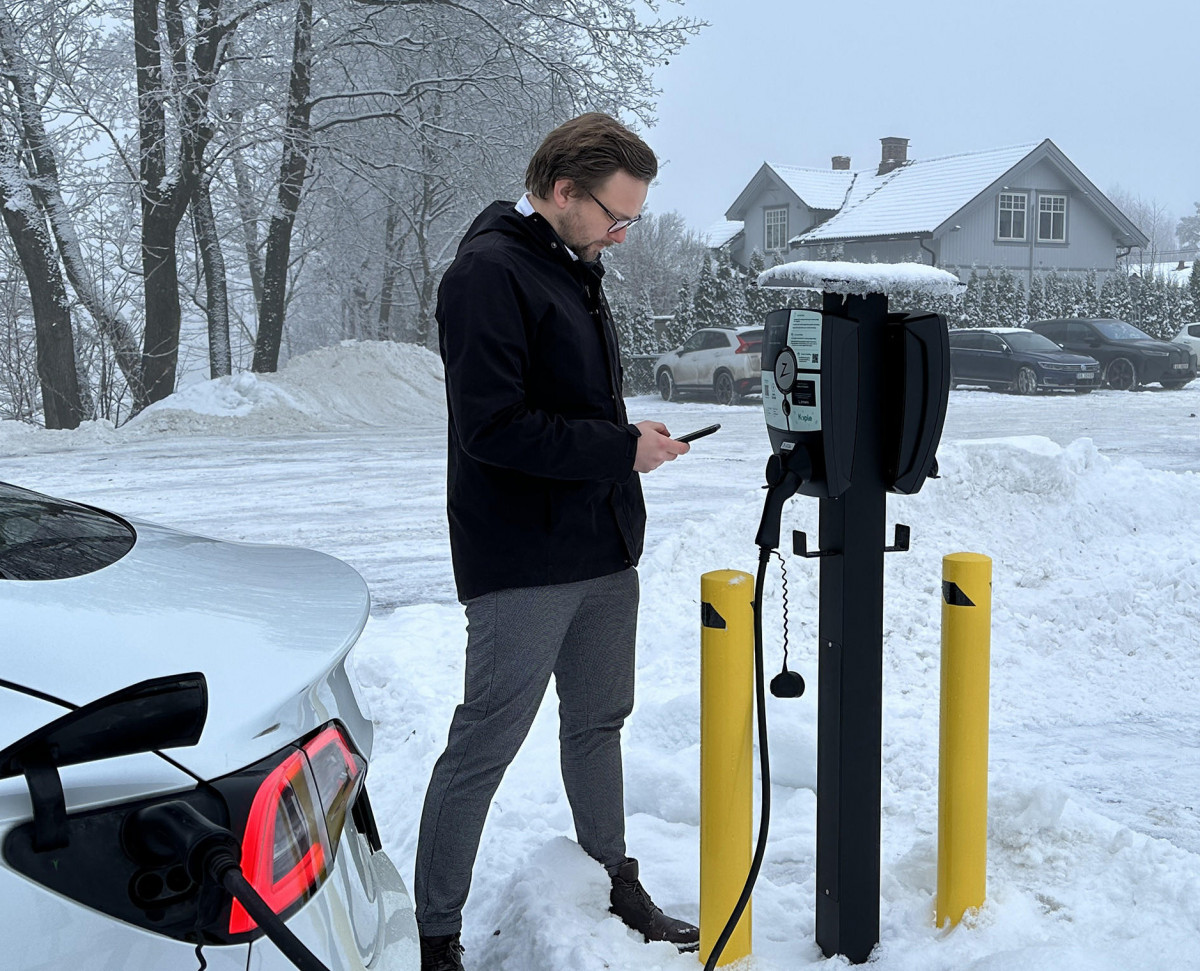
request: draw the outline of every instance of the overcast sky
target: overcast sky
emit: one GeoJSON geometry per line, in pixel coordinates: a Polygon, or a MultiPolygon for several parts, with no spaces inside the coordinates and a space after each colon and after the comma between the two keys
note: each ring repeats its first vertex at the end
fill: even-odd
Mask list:
{"type": "Polygon", "coordinates": [[[661,90],[657,126],[644,133],[664,164],[647,204],[654,211],[678,210],[695,230],[719,220],[764,160],[827,169],[833,155],[850,155],[855,170],[878,164],[881,136],[909,137],[909,159],[920,159],[1050,139],[1105,193],[1119,186],[1165,205],[1175,218],[1194,214],[1200,191],[1200,9],[1198,0],[1092,0],[1009,0],[998,4],[956,0],[816,2],[809,0],[689,0],[681,7],[664,2],[664,17],[681,12],[710,22],[656,77],[661,90]]]}

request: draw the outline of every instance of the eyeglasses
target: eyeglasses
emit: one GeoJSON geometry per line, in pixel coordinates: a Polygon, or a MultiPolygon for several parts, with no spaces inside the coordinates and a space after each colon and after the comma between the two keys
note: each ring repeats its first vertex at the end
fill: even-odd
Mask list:
{"type": "Polygon", "coordinates": [[[613,234],[627,228],[636,223],[642,218],[641,214],[631,218],[619,218],[614,214],[596,197],[589,190],[587,193],[613,222],[612,226],[607,230],[608,234],[613,234]]]}

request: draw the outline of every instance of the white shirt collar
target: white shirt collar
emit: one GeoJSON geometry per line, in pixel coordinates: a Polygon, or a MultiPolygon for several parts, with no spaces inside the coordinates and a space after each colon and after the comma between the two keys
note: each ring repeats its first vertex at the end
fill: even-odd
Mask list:
{"type": "MultiPolygon", "coordinates": [[[[521,197],[521,199],[514,205],[515,210],[522,215],[527,217],[532,215],[536,212],[530,200],[528,192],[521,197]]],[[[572,249],[564,244],[564,248],[573,261],[578,261],[579,257],[572,249]]]]}

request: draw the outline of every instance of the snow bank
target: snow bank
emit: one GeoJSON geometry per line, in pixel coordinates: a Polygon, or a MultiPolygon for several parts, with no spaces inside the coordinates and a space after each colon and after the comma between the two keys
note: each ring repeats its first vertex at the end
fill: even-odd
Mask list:
{"type": "Polygon", "coordinates": [[[390,342],[344,342],[294,358],[276,375],[246,372],[190,385],[146,409],[126,426],[132,432],[156,432],[261,435],[324,430],[354,425],[393,426],[444,418],[445,404],[441,361],[436,354],[420,346],[390,342]]]}
{"type": "Polygon", "coordinates": [[[187,385],[118,428],[106,420],[85,423],[75,430],[50,432],[16,421],[0,421],[0,447],[13,450],[48,451],[65,446],[75,447],[124,441],[143,434],[187,436],[224,434],[255,437],[333,430],[359,426],[396,427],[445,421],[445,396],[442,364],[437,354],[413,344],[347,341],[292,359],[275,375],[246,372],[187,385]]]}
{"type": "Polygon", "coordinates": [[[917,263],[858,263],[839,261],[797,261],[769,268],[758,276],[759,286],[813,289],[843,294],[888,293],[900,289],[922,293],[929,296],[959,295],[964,289],[957,276],[947,271],[917,263]]]}

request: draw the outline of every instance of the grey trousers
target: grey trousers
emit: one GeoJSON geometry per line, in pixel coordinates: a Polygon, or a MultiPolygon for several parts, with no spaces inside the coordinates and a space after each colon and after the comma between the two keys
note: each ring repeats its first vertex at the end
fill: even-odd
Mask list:
{"type": "Polygon", "coordinates": [[[497,787],[529,730],[553,673],[559,699],[560,769],[581,848],[610,870],[625,860],[623,792],[620,731],[633,706],[635,636],[639,591],[637,572],[632,568],[605,577],[558,585],[500,590],[466,602],[468,629],[464,699],[454,712],[446,748],[434,767],[425,800],[418,841],[414,882],[416,917],[423,936],[458,933],[484,823],[497,787]]]}

